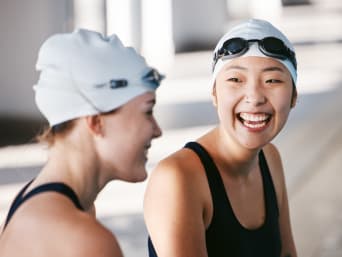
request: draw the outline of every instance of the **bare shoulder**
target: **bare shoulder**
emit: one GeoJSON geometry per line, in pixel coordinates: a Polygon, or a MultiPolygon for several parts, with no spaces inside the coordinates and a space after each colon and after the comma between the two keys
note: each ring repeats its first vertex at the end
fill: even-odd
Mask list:
{"type": "Polygon", "coordinates": [[[177,173],[177,170],[182,170],[186,169],[187,170],[191,169],[196,162],[197,157],[192,150],[186,148],[182,148],[159,162],[154,171],[155,172],[159,172],[162,170],[175,170],[177,173]]]}
{"type": "Polygon", "coordinates": [[[274,144],[268,143],[263,149],[265,156],[267,162],[277,194],[278,200],[279,205],[281,205],[283,197],[283,195],[286,191],[285,186],[285,179],[283,166],[280,153],[276,146],[274,144]]]}
{"type": "Polygon", "coordinates": [[[122,255],[120,248],[116,239],[112,233],[104,227],[91,215],[77,209],[70,200],[62,196],[56,195],[42,194],[41,196],[33,198],[19,208],[6,229],[4,235],[9,246],[9,251],[26,253],[29,257],[31,252],[40,252],[50,256],[86,256],[121,257],[122,255]],[[21,242],[20,246],[14,247],[17,241],[21,242]]]}
{"type": "Polygon", "coordinates": [[[210,192],[202,164],[196,154],[191,150],[183,148],[160,162],[151,174],[145,193],[144,204],[144,217],[148,232],[155,248],[159,256],[206,256],[205,241],[205,230],[211,219],[211,210],[209,206],[211,203],[210,192]]]}
{"type": "Polygon", "coordinates": [[[68,248],[65,256],[82,256],[89,257],[93,256],[114,257],[122,257],[122,253],[116,238],[112,233],[91,216],[86,214],[83,216],[77,218],[77,221],[72,219],[68,220],[73,224],[69,224],[68,228],[61,229],[59,232],[61,237],[65,233],[69,236],[63,240],[68,241],[68,248]]]}
{"type": "Polygon", "coordinates": [[[191,184],[197,183],[196,179],[200,179],[203,168],[196,154],[192,151],[188,149],[184,148],[176,152],[159,162],[155,168],[152,172],[149,179],[148,188],[156,186],[156,184],[163,186],[172,186],[181,187],[185,183],[189,182],[191,187],[191,184]]]}
{"type": "Polygon", "coordinates": [[[182,206],[188,208],[202,208],[205,203],[210,201],[210,192],[208,192],[206,179],[203,167],[197,155],[191,150],[183,148],[161,161],[152,172],[150,176],[145,194],[144,206],[145,214],[150,212],[156,213],[156,208],[162,207],[158,205],[164,203],[166,198],[169,201],[173,201],[178,207],[182,206]]]}
{"type": "Polygon", "coordinates": [[[278,149],[274,144],[270,143],[265,146],[264,146],[263,150],[268,163],[268,165],[269,165],[277,169],[282,169],[282,163],[280,153],[278,149]]]}

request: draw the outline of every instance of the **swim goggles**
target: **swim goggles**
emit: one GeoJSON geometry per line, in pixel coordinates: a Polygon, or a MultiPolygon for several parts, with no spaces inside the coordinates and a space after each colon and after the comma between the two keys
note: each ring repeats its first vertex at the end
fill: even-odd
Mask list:
{"type": "Polygon", "coordinates": [[[295,54],[291,49],[287,47],[283,41],[277,38],[273,37],[266,37],[260,40],[256,39],[247,40],[239,37],[235,37],[237,38],[232,38],[224,42],[223,46],[214,54],[213,61],[213,68],[215,67],[216,63],[220,58],[225,59],[229,59],[237,57],[242,55],[247,52],[251,43],[257,42],[259,49],[264,55],[275,58],[279,59],[284,60],[288,59],[293,65],[296,70],[297,68],[297,64],[295,54]]]}

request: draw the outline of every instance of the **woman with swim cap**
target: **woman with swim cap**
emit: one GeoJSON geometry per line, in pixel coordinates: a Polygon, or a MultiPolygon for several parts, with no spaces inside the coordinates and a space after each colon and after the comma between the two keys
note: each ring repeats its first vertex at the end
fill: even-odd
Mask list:
{"type": "Polygon", "coordinates": [[[219,116],[219,124],[210,131],[193,142],[187,143],[184,148],[172,154],[160,162],[152,173],[145,194],[144,215],[150,237],[148,243],[150,257],[190,257],[280,257],[297,256],[291,229],[288,202],[283,169],[280,156],[276,147],[270,142],[281,130],[286,122],[291,109],[295,104],[297,96],[296,84],[297,74],[297,66],[294,48],[285,35],[267,21],[250,19],[232,28],[218,43],[214,52],[212,84],[212,100],[219,116]]]}
{"type": "Polygon", "coordinates": [[[96,220],[94,206],[94,202],[98,194],[110,180],[121,180],[131,182],[143,181],[146,177],[146,169],[147,153],[153,139],[161,135],[161,131],[153,115],[153,110],[156,100],[155,91],[159,85],[162,77],[158,72],[147,65],[144,59],[132,48],[124,46],[116,35],[107,37],[95,32],[81,29],[71,33],[53,35],[41,47],[36,67],[40,72],[40,79],[34,87],[36,95],[36,104],[49,123],[49,129],[41,136],[49,145],[48,160],[37,177],[27,184],[19,193],[10,208],[0,239],[0,257],[28,256],[50,256],[92,256],[123,256],[120,248],[114,235],[96,220]]]}

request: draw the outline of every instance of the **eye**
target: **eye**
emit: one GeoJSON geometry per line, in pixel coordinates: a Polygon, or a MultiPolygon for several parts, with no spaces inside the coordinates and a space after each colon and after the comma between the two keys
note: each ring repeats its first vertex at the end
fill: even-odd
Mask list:
{"type": "Polygon", "coordinates": [[[282,83],[282,80],[276,79],[269,79],[264,82],[268,83],[273,84],[279,83],[282,83]]]}
{"type": "Polygon", "coordinates": [[[242,82],[239,78],[233,77],[227,79],[228,82],[232,82],[237,83],[242,82]]]}
{"type": "Polygon", "coordinates": [[[152,116],[153,114],[153,109],[148,109],[150,110],[146,111],[146,113],[148,116],[152,116]]]}

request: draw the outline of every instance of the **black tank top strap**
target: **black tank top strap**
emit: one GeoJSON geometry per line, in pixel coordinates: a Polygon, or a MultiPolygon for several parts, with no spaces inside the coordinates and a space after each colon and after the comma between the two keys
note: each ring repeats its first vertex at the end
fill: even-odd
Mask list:
{"type": "Polygon", "coordinates": [[[152,242],[150,236],[148,236],[148,249],[149,257],[158,257],[152,242]]]}
{"type": "Polygon", "coordinates": [[[84,210],[80,203],[78,198],[76,194],[70,187],[63,183],[57,182],[59,183],[53,182],[55,183],[51,183],[43,184],[35,188],[28,193],[23,197],[22,202],[26,201],[27,200],[35,195],[45,192],[55,192],[60,193],[68,197],[74,204],[78,209],[83,210],[84,210]]]}
{"type": "Polygon", "coordinates": [[[277,201],[278,203],[277,198],[272,177],[263,151],[261,150],[259,153],[259,164],[262,175],[263,182],[264,188],[264,192],[268,192],[265,196],[266,206],[268,207],[267,209],[270,214],[271,212],[273,216],[275,213],[278,218],[279,214],[279,211],[277,201]]]}
{"type": "Polygon", "coordinates": [[[56,192],[61,194],[64,195],[69,198],[78,209],[84,211],[76,194],[70,187],[63,183],[58,182],[43,184],[33,189],[24,195],[24,194],[26,190],[33,181],[32,179],[20,192],[19,192],[17,196],[14,200],[11,206],[4,225],[4,230],[7,225],[17,209],[26,201],[32,197],[38,194],[45,192],[56,192]]]}
{"type": "Polygon", "coordinates": [[[227,202],[227,198],[225,189],[219,172],[212,158],[205,148],[198,143],[196,142],[190,142],[185,145],[185,148],[188,148],[192,150],[197,154],[200,159],[203,166],[204,167],[208,182],[211,193],[213,204],[214,210],[214,214],[215,216],[216,205],[221,203],[223,202],[227,202]]]}
{"type": "Polygon", "coordinates": [[[18,208],[22,201],[22,196],[23,194],[33,181],[32,179],[31,181],[24,186],[17,195],[13,201],[11,206],[10,208],[4,224],[3,230],[4,230],[8,223],[11,218],[16,210],[18,208]]]}

